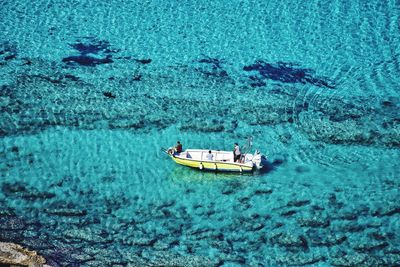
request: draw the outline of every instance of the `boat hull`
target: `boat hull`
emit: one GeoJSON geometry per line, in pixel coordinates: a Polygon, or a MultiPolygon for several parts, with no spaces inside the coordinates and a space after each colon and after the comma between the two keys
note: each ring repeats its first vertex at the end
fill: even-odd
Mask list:
{"type": "Polygon", "coordinates": [[[203,161],[191,159],[177,157],[171,154],[171,158],[178,164],[185,166],[202,170],[214,171],[229,172],[252,172],[254,168],[253,169],[253,164],[243,164],[230,162],[208,161],[203,161]]]}

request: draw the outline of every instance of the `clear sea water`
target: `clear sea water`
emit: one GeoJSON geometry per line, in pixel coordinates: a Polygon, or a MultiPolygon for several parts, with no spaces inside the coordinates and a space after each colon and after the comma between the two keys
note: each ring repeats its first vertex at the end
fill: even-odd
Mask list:
{"type": "Polygon", "coordinates": [[[0,240],[22,244],[45,256],[51,266],[400,266],[400,152],[400,1],[395,1],[112,1],[6,1],[0,2],[0,156],[0,240]],[[267,171],[250,175],[206,173],[175,165],[159,150],[181,140],[185,148],[197,148],[231,150],[234,142],[244,143],[248,136],[254,136],[254,146],[267,155],[271,166],[267,171]]]}

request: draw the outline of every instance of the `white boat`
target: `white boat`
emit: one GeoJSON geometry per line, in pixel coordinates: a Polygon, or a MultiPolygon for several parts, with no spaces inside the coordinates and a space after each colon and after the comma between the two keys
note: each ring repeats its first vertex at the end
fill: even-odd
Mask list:
{"type": "MultiPolygon", "coordinates": [[[[171,150],[167,150],[163,149],[163,151],[169,155],[171,159],[178,164],[202,170],[219,171],[242,172],[250,172],[264,167],[267,161],[266,157],[256,150],[254,154],[248,153],[242,154],[240,160],[234,163],[234,158],[233,151],[210,150],[207,149],[188,149],[180,153],[175,153],[171,150]],[[208,156],[209,150],[211,153],[212,157],[208,156]]],[[[246,150],[250,150],[251,146],[251,141],[250,139],[246,150]]]]}

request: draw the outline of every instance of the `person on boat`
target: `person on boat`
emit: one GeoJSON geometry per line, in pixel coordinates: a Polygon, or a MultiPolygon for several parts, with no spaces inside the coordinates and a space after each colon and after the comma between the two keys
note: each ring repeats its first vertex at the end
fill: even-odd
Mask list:
{"type": "Polygon", "coordinates": [[[213,155],[210,149],[209,152],[206,156],[206,158],[207,160],[212,161],[213,159],[213,155]]]}
{"type": "Polygon", "coordinates": [[[170,147],[167,151],[167,153],[173,155],[171,154],[175,155],[181,153],[183,150],[182,143],[181,145],[180,141],[177,141],[177,143],[175,147],[170,147]]]}
{"type": "Polygon", "coordinates": [[[175,147],[175,152],[177,153],[181,153],[183,149],[182,145],[179,140],[178,142],[177,140],[177,145],[175,147]]]}
{"type": "Polygon", "coordinates": [[[235,142],[234,147],[233,153],[234,155],[234,162],[240,162],[241,154],[240,148],[237,142],[236,144],[235,142]]]}

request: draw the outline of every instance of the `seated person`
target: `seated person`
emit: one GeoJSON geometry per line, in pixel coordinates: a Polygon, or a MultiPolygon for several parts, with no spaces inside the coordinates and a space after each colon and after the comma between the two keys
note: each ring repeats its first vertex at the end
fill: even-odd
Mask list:
{"type": "Polygon", "coordinates": [[[177,143],[175,147],[171,148],[170,147],[167,151],[167,153],[175,155],[181,153],[183,150],[182,145],[179,140],[178,142],[177,140],[177,143]]]}
{"type": "Polygon", "coordinates": [[[207,160],[212,161],[213,159],[213,155],[210,149],[209,152],[206,156],[206,158],[207,160]]]}
{"type": "Polygon", "coordinates": [[[181,145],[180,141],[177,141],[177,144],[175,148],[176,153],[181,153],[183,149],[182,147],[182,143],[181,145]]]}

